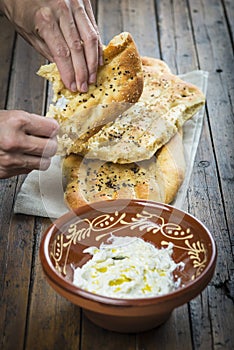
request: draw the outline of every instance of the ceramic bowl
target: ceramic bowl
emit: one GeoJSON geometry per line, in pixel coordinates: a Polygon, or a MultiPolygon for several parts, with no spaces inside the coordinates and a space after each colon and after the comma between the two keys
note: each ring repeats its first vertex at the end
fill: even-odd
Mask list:
{"type": "Polygon", "coordinates": [[[213,276],[217,255],[215,242],[206,227],[194,217],[185,212],[168,205],[142,200],[128,200],[102,201],[94,204],[81,207],[75,211],[66,214],[54,222],[45,232],[40,245],[40,257],[43,269],[47,280],[56,292],[83,309],[86,316],[94,323],[109,330],[121,332],[137,332],[149,330],[160,325],[167,320],[173,310],[179,306],[188,302],[199,294],[208,284],[213,276]],[[136,236],[154,244],[157,248],[167,247],[168,243],[172,242],[174,246],[172,258],[177,262],[183,261],[185,265],[183,270],[175,271],[181,279],[181,287],[166,295],[147,298],[129,299],[121,299],[102,296],[81,289],[73,284],[73,274],[76,267],[81,266],[90,259],[90,255],[82,251],[89,246],[98,246],[109,238],[111,234],[119,236],[136,236]]]}

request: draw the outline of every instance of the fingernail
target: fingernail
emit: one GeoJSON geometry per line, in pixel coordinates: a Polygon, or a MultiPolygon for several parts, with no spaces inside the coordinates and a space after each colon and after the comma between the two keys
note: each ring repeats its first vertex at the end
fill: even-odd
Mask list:
{"type": "Polygon", "coordinates": [[[87,82],[83,82],[80,89],[81,92],[87,92],[88,90],[88,86],[87,82]]]}
{"type": "Polygon", "coordinates": [[[74,81],[71,85],[71,91],[76,92],[77,90],[77,86],[75,82],[74,81]]]}
{"type": "Polygon", "coordinates": [[[91,84],[96,82],[96,73],[92,73],[89,77],[89,83],[91,84]]]}

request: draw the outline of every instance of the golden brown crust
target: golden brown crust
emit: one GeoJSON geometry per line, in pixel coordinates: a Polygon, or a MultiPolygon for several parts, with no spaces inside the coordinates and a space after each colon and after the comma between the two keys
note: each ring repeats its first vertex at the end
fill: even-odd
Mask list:
{"type": "MultiPolygon", "coordinates": [[[[139,198],[153,200],[166,203],[170,203],[174,200],[183,181],[185,173],[185,164],[181,126],[189,118],[199,109],[204,102],[204,97],[201,91],[191,84],[185,83],[175,76],[172,75],[167,65],[159,60],[146,57],[142,59],[144,75],[144,90],[139,102],[136,105],[144,101],[146,107],[150,105],[153,108],[155,115],[165,113],[169,103],[173,107],[186,108],[179,118],[174,109],[172,113],[167,114],[169,124],[174,125],[176,129],[172,133],[173,137],[167,142],[167,138],[163,139],[160,148],[150,159],[128,164],[121,164],[93,159],[84,158],[78,155],[70,155],[64,160],[63,167],[66,174],[67,184],[65,194],[65,201],[69,207],[73,209],[81,205],[104,199],[129,198],[139,198]],[[163,85],[166,90],[174,90],[168,96],[160,95],[163,85]],[[155,96],[159,93],[160,99],[155,104],[155,96]]],[[[136,135],[135,130],[130,136],[136,135]]],[[[140,127],[136,122],[135,128],[140,127]]]]}
{"type": "Polygon", "coordinates": [[[182,80],[171,73],[167,65],[163,62],[157,59],[145,57],[142,58],[144,78],[144,88],[139,101],[112,122],[107,124],[95,134],[90,136],[87,142],[84,140],[77,145],[76,151],[88,158],[94,159],[98,158],[104,160],[122,164],[136,162],[151,158],[155,152],[167,142],[178,130],[182,125],[198,111],[204,103],[205,99],[204,95],[197,87],[182,80]]]}
{"type": "Polygon", "coordinates": [[[164,189],[164,203],[170,203],[174,200],[181,185],[184,179],[186,167],[184,155],[182,130],[178,130],[180,131],[174,135],[169,142],[158,151],[156,156],[157,160],[157,167],[156,176],[159,186],[164,189]]]}
{"type": "Polygon", "coordinates": [[[93,160],[85,159],[78,155],[72,154],[66,157],[63,162],[63,168],[65,177],[67,182],[64,196],[65,201],[69,208],[74,209],[79,206],[101,200],[123,198],[137,198],[154,200],[166,203],[170,203],[174,198],[184,178],[185,166],[182,141],[182,136],[177,133],[156,155],[147,161],[140,162],[136,164],[115,164],[98,160],[93,160]]]}
{"type": "Polygon", "coordinates": [[[145,68],[145,71],[149,72],[153,72],[158,76],[162,75],[164,73],[171,73],[171,71],[168,65],[163,61],[159,59],[151,57],[146,56],[142,56],[141,58],[143,67],[145,68]]]}
{"type": "Polygon", "coordinates": [[[57,68],[55,64],[46,65],[41,67],[37,74],[51,81],[53,85],[54,93],[54,101],[66,101],[63,107],[51,105],[50,106],[47,116],[55,118],[60,124],[61,133],[59,137],[60,151],[65,147],[65,153],[69,154],[76,151],[76,142],[83,142],[101,127],[112,120],[138,100],[142,92],[143,86],[143,77],[141,60],[135,44],[132,37],[129,33],[124,32],[113,38],[104,50],[104,65],[99,67],[98,71],[96,84],[90,85],[88,93],[73,93],[65,88],[62,82],[57,68]],[[65,99],[60,99],[62,95],[65,99]]]}

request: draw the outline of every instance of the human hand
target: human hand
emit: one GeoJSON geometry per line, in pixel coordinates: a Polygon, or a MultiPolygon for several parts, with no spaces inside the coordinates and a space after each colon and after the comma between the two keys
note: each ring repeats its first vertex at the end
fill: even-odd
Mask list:
{"type": "Polygon", "coordinates": [[[35,169],[45,170],[49,167],[51,160],[50,158],[56,153],[57,145],[56,135],[58,131],[59,127],[56,121],[53,119],[42,117],[35,114],[30,114],[26,112],[17,110],[7,111],[2,110],[0,113],[0,178],[6,178],[21,174],[26,174],[35,169]]]}
{"type": "Polygon", "coordinates": [[[100,37],[90,2],[90,0],[20,0],[0,0],[0,9],[16,27],[17,31],[39,52],[49,60],[56,63],[65,86],[72,91],[88,92],[88,84],[96,82],[96,78],[98,65],[102,65],[102,46],[100,37]]]}

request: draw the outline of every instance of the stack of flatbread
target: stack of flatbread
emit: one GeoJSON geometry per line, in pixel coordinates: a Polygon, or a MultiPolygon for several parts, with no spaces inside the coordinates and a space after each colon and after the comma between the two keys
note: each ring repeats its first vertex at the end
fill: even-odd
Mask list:
{"type": "Polygon", "coordinates": [[[56,105],[51,105],[47,115],[56,118],[61,126],[61,135],[59,139],[60,151],[65,155],[62,165],[66,181],[65,190],[65,201],[70,208],[75,208],[84,204],[105,199],[130,198],[148,199],[168,203],[174,199],[183,181],[185,172],[185,163],[183,149],[183,135],[182,130],[183,124],[201,108],[205,101],[205,97],[197,87],[183,81],[172,73],[169,68],[162,60],[146,57],[140,57],[131,35],[127,33],[123,33],[113,39],[104,50],[105,63],[98,73],[97,85],[91,86],[87,94],[74,94],[65,89],[61,80],[55,64],[41,67],[39,74],[52,81],[55,94],[56,105]]]}
{"type": "Polygon", "coordinates": [[[129,33],[125,32],[113,38],[104,50],[103,55],[104,61],[104,65],[98,68],[97,83],[90,85],[88,93],[73,93],[65,87],[61,79],[59,72],[55,63],[42,66],[38,72],[38,74],[52,82],[54,93],[53,101],[55,105],[51,104],[46,116],[55,118],[60,123],[60,133],[58,137],[59,145],[59,153],[65,155],[76,151],[75,147],[77,139],[82,144],[98,131],[102,126],[111,121],[128,108],[134,103],[138,101],[143,89],[143,74],[141,66],[141,60],[135,44],[132,37],[129,33]]]}

